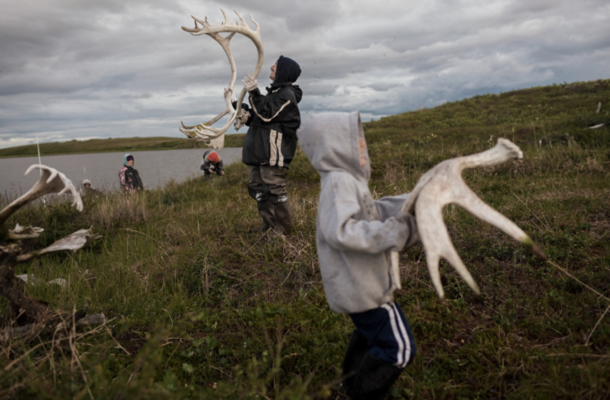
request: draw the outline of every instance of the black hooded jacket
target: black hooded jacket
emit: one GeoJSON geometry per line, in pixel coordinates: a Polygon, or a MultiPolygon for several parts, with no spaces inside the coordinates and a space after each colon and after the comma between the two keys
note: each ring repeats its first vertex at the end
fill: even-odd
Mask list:
{"type": "Polygon", "coordinates": [[[262,95],[257,87],[249,93],[249,100],[252,108],[251,113],[252,117],[247,124],[249,128],[244,141],[242,155],[242,160],[246,165],[255,166],[265,165],[269,166],[288,167],[294,156],[297,144],[297,137],[296,132],[300,125],[300,115],[298,104],[302,97],[302,90],[297,86],[292,84],[298,79],[301,72],[299,65],[289,58],[280,56],[276,70],[276,77],[273,84],[267,90],[267,95],[262,95]]]}

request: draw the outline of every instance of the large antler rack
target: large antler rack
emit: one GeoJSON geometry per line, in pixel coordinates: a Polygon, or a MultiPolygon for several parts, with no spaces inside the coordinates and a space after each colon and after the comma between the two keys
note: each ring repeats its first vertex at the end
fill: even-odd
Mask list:
{"type": "Polygon", "coordinates": [[[256,47],[258,55],[257,63],[251,75],[256,78],[260,72],[264,59],[264,52],[260,34],[260,27],[250,13],[250,18],[256,27],[256,31],[250,27],[237,11],[233,11],[240,18],[240,23],[230,23],[225,12],[221,9],[225,22],[220,25],[213,25],[208,22],[207,17],[203,20],[191,16],[195,22],[195,28],[182,27],[183,30],[190,33],[194,36],[207,35],[219,43],[225,52],[229,61],[231,69],[231,79],[228,87],[224,91],[225,109],[212,119],[206,123],[193,126],[185,126],[183,122],[180,131],[190,138],[195,138],[202,141],[211,147],[221,149],[224,144],[224,135],[241,111],[241,105],[247,90],[243,88],[237,101],[237,108],[235,109],[232,104],[233,95],[236,78],[236,67],[229,43],[237,32],[251,39],[256,47]],[[225,125],[219,128],[215,128],[211,126],[222,118],[229,113],[229,118],[225,125]],[[220,33],[230,33],[225,38],[220,33]]]}

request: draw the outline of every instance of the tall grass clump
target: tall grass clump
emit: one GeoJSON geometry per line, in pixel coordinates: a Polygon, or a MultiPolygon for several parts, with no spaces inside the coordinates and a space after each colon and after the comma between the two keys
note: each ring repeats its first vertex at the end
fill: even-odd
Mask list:
{"type": "MultiPolygon", "coordinates": [[[[329,311],[321,282],[315,245],[315,224],[320,180],[300,150],[290,168],[289,190],[294,224],[292,237],[247,232],[260,224],[255,202],[246,194],[247,167],[231,164],[224,177],[208,181],[198,178],[132,196],[114,192],[86,200],[83,214],[63,204],[34,205],[13,216],[10,221],[45,227],[44,244],[90,224],[103,238],[82,252],[44,256],[22,269],[47,281],[61,276],[71,282],[67,288],[28,284],[25,292],[48,302],[53,309],[71,310],[90,300],[89,313],[104,312],[111,321],[101,329],[80,332],[73,342],[73,350],[53,347],[48,337],[0,343],[0,398],[87,398],[292,399],[337,398],[341,362],[352,326],[348,317],[329,311]]],[[[444,208],[445,220],[456,248],[484,294],[476,296],[448,265],[441,263],[446,299],[440,301],[430,284],[423,249],[416,245],[401,256],[402,288],[396,296],[408,317],[418,343],[418,356],[394,387],[391,398],[452,399],[469,398],[572,398],[595,399],[610,397],[610,312],[604,315],[610,305],[610,127],[587,128],[610,120],[610,80],[551,86],[474,98],[389,117],[364,125],[372,164],[371,192],[378,197],[409,192],[423,173],[442,160],[488,149],[502,136],[514,141],[524,151],[525,159],[491,168],[464,171],[465,181],[481,198],[521,226],[544,250],[550,262],[535,256],[507,236],[453,205],[444,208]]],[[[8,305],[0,299],[0,315],[8,305]]]]}

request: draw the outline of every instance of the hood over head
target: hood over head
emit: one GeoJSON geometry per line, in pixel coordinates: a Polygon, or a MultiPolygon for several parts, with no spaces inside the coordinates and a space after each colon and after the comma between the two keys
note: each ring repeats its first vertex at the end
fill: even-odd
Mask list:
{"type": "Polygon", "coordinates": [[[135,164],[135,160],[133,156],[130,154],[128,153],[124,155],[123,160],[123,165],[127,167],[128,167],[128,162],[130,159],[134,160],[134,164],[135,164]]]}
{"type": "Polygon", "coordinates": [[[298,63],[290,58],[281,55],[277,61],[276,73],[274,83],[272,84],[292,83],[296,82],[299,77],[301,73],[301,69],[298,63]]]}
{"type": "Polygon", "coordinates": [[[306,113],[302,117],[301,126],[297,132],[300,145],[304,152],[321,176],[332,171],[342,171],[347,172],[360,180],[368,181],[370,177],[370,163],[359,112],[346,113],[342,112],[306,113]]]}

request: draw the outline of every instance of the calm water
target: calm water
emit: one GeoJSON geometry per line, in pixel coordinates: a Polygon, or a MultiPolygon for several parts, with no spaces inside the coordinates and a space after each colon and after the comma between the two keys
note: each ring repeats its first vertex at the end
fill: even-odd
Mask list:
{"type": "MultiPolygon", "coordinates": [[[[144,151],[131,152],[135,160],[134,168],[138,170],[145,187],[149,189],[162,186],[172,179],[180,183],[190,177],[202,176],[200,166],[203,162],[204,149],[186,149],[182,150],[144,151]]],[[[122,160],[125,153],[97,153],[89,154],[46,156],[42,155],[42,164],[56,169],[65,174],[78,189],[84,179],[90,179],[94,188],[106,190],[114,190],[120,188],[118,173],[122,165],[122,160]]],[[[37,169],[25,177],[24,173],[31,164],[38,164],[38,157],[23,157],[21,158],[0,158],[0,193],[11,198],[26,192],[40,178],[37,169]]],[[[225,167],[232,163],[241,161],[242,148],[223,148],[219,153],[224,162],[225,167]]]]}

